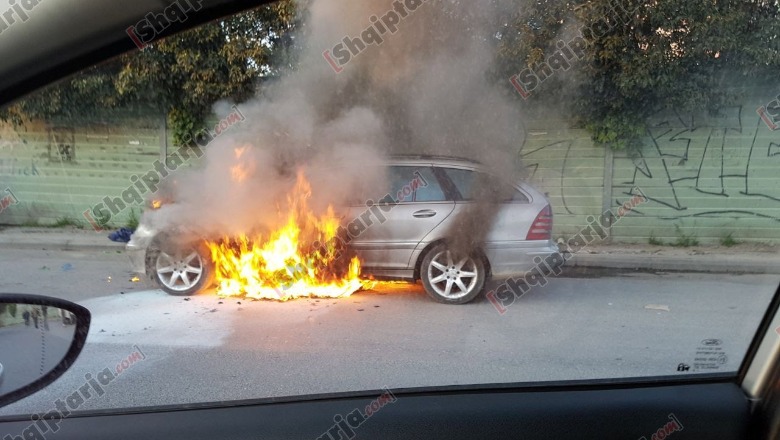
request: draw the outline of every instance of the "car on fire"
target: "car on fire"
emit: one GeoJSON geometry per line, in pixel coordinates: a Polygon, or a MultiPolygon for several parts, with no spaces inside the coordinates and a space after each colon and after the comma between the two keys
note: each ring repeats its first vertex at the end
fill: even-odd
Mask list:
{"type": "MultiPolygon", "coordinates": [[[[342,240],[362,263],[362,276],[382,280],[421,281],[428,295],[438,302],[453,304],[467,303],[480,295],[490,277],[501,278],[521,274],[531,270],[542,260],[561,262],[558,247],[552,239],[553,214],[549,200],[543,193],[523,181],[512,183],[498,179],[477,162],[458,158],[427,156],[406,156],[389,158],[386,170],[391,190],[385,198],[370,206],[363,202],[344,207],[352,220],[344,231],[358,230],[342,240]],[[457,239],[451,231],[462,233],[462,229],[453,227],[453,223],[466,210],[483,209],[480,198],[485,197],[485,191],[477,191],[477,182],[489,182],[490,195],[500,197],[490,202],[495,209],[491,227],[481,240],[478,250],[470,248],[467,254],[456,253],[452,246],[457,239]],[[354,222],[361,222],[358,228],[351,227],[354,222]]],[[[173,295],[191,295],[209,287],[214,280],[214,266],[206,244],[176,240],[176,232],[156,230],[142,221],[127,245],[134,271],[148,276],[166,292],[173,295]]]]}

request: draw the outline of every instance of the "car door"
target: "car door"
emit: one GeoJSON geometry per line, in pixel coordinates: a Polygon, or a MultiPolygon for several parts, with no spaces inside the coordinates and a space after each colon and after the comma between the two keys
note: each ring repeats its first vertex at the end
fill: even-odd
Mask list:
{"type": "Polygon", "coordinates": [[[388,190],[384,197],[376,197],[381,203],[376,206],[366,208],[374,203],[372,199],[363,205],[350,206],[350,218],[358,224],[348,228],[350,235],[350,245],[362,260],[364,267],[378,269],[409,269],[411,256],[413,252],[422,239],[451,215],[455,206],[454,201],[448,199],[441,184],[428,164],[421,165],[393,165],[388,168],[388,190]]]}

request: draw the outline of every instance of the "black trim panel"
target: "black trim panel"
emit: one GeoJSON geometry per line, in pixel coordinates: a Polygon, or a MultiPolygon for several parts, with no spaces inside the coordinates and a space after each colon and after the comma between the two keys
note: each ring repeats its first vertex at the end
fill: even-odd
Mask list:
{"type": "MultiPolygon", "coordinates": [[[[544,439],[632,439],[647,438],[671,421],[670,413],[683,429],[670,434],[669,439],[746,439],[749,422],[748,401],[736,384],[727,382],[693,385],[595,389],[585,390],[494,391],[407,393],[393,391],[395,401],[386,405],[359,425],[352,436],[344,435],[340,438],[388,439],[393,438],[428,439],[482,439],[501,438],[544,439]]],[[[229,408],[197,409],[121,415],[77,416],[62,420],[55,435],[47,433],[46,438],[63,440],[163,438],[170,439],[329,439],[326,433],[340,418],[358,409],[363,410],[372,397],[334,398],[314,401],[270,403],[229,408]]],[[[33,423],[28,420],[0,423],[0,433],[19,435],[33,423]]]]}

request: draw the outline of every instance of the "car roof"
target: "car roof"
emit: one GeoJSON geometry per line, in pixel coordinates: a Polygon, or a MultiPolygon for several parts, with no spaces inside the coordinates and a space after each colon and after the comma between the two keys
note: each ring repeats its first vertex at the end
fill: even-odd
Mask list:
{"type": "Polygon", "coordinates": [[[387,157],[387,162],[392,165],[408,164],[412,165],[425,164],[432,164],[438,166],[450,166],[474,168],[481,168],[482,164],[475,160],[461,157],[440,155],[392,155],[387,157]]]}
{"type": "MultiPolygon", "coordinates": [[[[475,160],[461,157],[437,155],[392,155],[387,157],[387,164],[391,166],[394,165],[430,165],[438,167],[448,167],[469,169],[484,172],[490,172],[483,164],[475,160]]],[[[529,194],[531,201],[545,198],[541,191],[535,188],[527,182],[521,179],[511,182],[516,187],[521,188],[529,194]]]]}

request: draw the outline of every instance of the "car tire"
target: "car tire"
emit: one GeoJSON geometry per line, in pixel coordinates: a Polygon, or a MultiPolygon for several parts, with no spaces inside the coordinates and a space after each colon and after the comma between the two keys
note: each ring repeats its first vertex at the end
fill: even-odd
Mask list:
{"type": "Polygon", "coordinates": [[[456,261],[451,252],[444,243],[436,246],[424,256],[420,269],[420,277],[426,292],[430,297],[439,302],[449,304],[464,304],[470,302],[483,291],[487,276],[485,263],[479,254],[463,257],[456,261]]]}
{"type": "Polygon", "coordinates": [[[205,244],[201,242],[185,244],[178,243],[165,237],[161,237],[154,240],[147,251],[146,258],[146,270],[148,275],[157,286],[168,294],[178,296],[191,296],[211,286],[214,279],[214,266],[211,260],[210,253],[205,244]]]}

